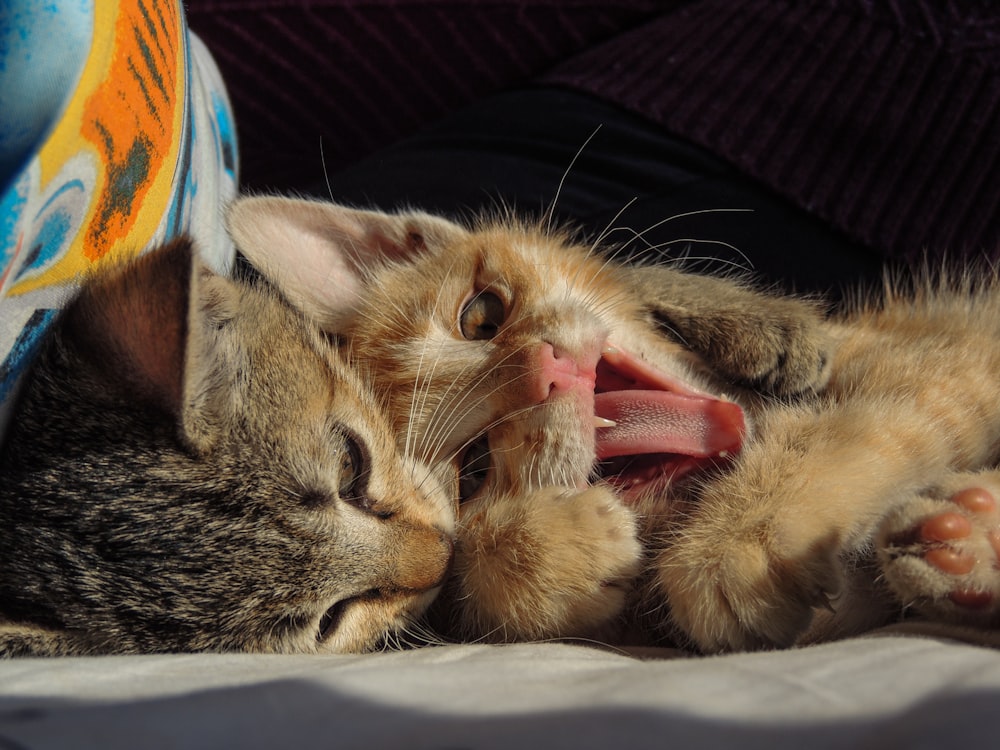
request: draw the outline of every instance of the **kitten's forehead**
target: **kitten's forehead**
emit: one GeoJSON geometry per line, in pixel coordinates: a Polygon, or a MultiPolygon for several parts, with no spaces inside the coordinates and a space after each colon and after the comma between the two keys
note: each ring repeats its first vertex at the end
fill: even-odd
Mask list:
{"type": "Polygon", "coordinates": [[[471,235],[472,244],[479,250],[481,263],[485,268],[509,274],[530,273],[534,278],[577,277],[583,270],[582,281],[591,283],[604,264],[596,261],[588,250],[569,241],[568,237],[558,234],[550,234],[525,226],[510,228],[499,225],[485,228],[471,235]]]}
{"type": "Polygon", "coordinates": [[[510,303],[521,299],[534,306],[547,300],[564,304],[576,298],[586,299],[591,306],[621,295],[623,287],[615,268],[590,250],[570,241],[567,235],[524,224],[481,223],[477,228],[428,245],[426,252],[375,267],[361,315],[355,318],[355,325],[362,330],[373,321],[389,321],[404,335],[425,333],[412,330],[411,325],[420,325],[429,314],[436,318],[457,317],[458,309],[468,294],[488,288],[505,292],[510,303]]]}
{"type": "Polygon", "coordinates": [[[606,296],[619,294],[622,287],[615,269],[589,249],[572,242],[567,234],[545,230],[531,225],[494,223],[483,225],[468,235],[459,247],[448,248],[445,253],[448,257],[465,256],[465,275],[474,275],[474,283],[478,288],[495,287],[534,305],[547,300],[564,304],[576,298],[586,299],[590,305],[601,302],[606,296]]]}
{"type": "Polygon", "coordinates": [[[222,390],[230,421],[240,429],[230,430],[229,437],[235,445],[243,441],[248,429],[258,441],[289,461],[304,484],[317,483],[310,477],[323,475],[329,470],[329,449],[337,449],[346,434],[366,445],[366,453],[392,462],[396,457],[395,441],[368,383],[325,336],[299,312],[284,304],[265,291],[247,292],[239,314],[224,331],[223,350],[227,351],[232,378],[230,386],[222,390]],[[239,372],[253,375],[241,378],[239,372]]]}

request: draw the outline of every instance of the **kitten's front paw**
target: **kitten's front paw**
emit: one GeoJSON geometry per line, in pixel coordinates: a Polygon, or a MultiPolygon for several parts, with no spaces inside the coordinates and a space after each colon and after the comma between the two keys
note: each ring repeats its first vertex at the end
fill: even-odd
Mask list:
{"type": "Polygon", "coordinates": [[[518,498],[492,499],[463,513],[454,573],[457,589],[454,601],[460,610],[462,636],[497,641],[532,640],[553,637],[590,635],[620,614],[633,577],[637,574],[642,554],[634,515],[609,489],[597,486],[581,492],[552,487],[518,498]]]}
{"type": "Polygon", "coordinates": [[[628,271],[627,278],[663,333],[700,355],[711,367],[740,384],[777,395],[793,395],[821,389],[829,378],[835,342],[824,324],[824,314],[819,306],[804,299],[764,294],[729,280],[683,273],[668,268],[644,267],[628,271]]]}
{"type": "Polygon", "coordinates": [[[762,518],[755,522],[744,523],[724,516],[718,523],[695,514],[677,534],[672,543],[660,553],[655,563],[659,595],[668,604],[669,620],[666,626],[704,653],[788,647],[809,627],[815,607],[826,605],[841,587],[834,543],[821,541],[805,544],[795,552],[779,541],[787,532],[771,519],[762,518]]]}
{"type": "Polygon", "coordinates": [[[797,299],[762,297],[752,310],[739,312],[740,322],[720,320],[722,327],[702,354],[718,369],[752,387],[777,395],[793,395],[820,390],[829,379],[834,351],[833,339],[822,325],[815,308],[797,299]]]}
{"type": "Polygon", "coordinates": [[[979,480],[941,498],[918,497],[896,509],[883,523],[877,539],[879,561],[887,582],[905,606],[911,607],[932,620],[969,625],[994,625],[1000,622],[1000,505],[998,499],[1000,483],[979,480]]]}

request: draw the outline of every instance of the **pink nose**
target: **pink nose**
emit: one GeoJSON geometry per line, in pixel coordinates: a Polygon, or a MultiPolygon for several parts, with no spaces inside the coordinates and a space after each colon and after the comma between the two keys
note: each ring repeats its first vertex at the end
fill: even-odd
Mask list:
{"type": "Polygon", "coordinates": [[[538,348],[535,366],[534,397],[537,403],[541,403],[552,397],[575,390],[584,390],[593,393],[596,377],[596,365],[600,355],[596,346],[593,352],[586,352],[578,358],[557,350],[548,342],[543,342],[538,348]]]}

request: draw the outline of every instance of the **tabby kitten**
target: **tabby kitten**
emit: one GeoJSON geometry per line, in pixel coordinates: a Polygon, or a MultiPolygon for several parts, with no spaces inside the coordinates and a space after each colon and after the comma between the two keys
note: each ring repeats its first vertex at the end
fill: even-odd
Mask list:
{"type": "Polygon", "coordinates": [[[229,224],[239,247],[272,275],[292,301],[349,342],[353,359],[379,375],[380,395],[407,452],[435,465],[455,465],[461,502],[455,569],[440,604],[453,635],[499,640],[582,634],[623,637],[608,626],[643,625],[643,634],[680,639],[702,651],[771,647],[856,633],[915,611],[932,620],[994,627],[1000,619],[1000,476],[995,469],[999,456],[1000,288],[995,281],[947,280],[907,296],[888,289],[882,304],[859,304],[827,322],[806,302],[762,295],[725,280],[691,276],[665,268],[623,268],[542,228],[508,222],[486,222],[472,229],[420,213],[385,214],[284,198],[247,198],[233,205],[229,224]]]}
{"type": "Polygon", "coordinates": [[[265,286],[218,277],[194,258],[190,242],[179,241],[91,281],[63,314],[29,377],[0,456],[0,655],[231,650],[278,652],[358,651],[372,648],[420,615],[440,586],[452,558],[453,508],[437,483],[416,461],[399,459],[393,437],[368,391],[341,361],[325,337],[265,286]]]}

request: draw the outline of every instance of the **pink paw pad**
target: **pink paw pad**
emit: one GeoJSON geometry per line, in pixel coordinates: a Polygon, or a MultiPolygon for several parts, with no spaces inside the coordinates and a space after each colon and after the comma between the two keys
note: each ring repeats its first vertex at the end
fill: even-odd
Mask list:
{"type": "MultiPolygon", "coordinates": [[[[996,570],[1000,570],[1000,526],[998,522],[998,504],[996,498],[987,490],[977,487],[971,487],[954,494],[950,499],[957,509],[944,512],[925,521],[920,528],[920,537],[928,545],[923,560],[948,575],[962,576],[971,573],[980,565],[985,564],[996,570]],[[993,526],[984,533],[992,553],[990,560],[982,560],[968,548],[959,545],[981,531],[984,525],[993,526]]],[[[971,609],[989,608],[994,598],[990,592],[965,589],[956,589],[949,594],[951,601],[960,606],[971,609]]]]}

